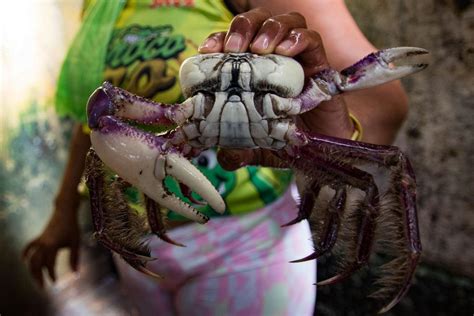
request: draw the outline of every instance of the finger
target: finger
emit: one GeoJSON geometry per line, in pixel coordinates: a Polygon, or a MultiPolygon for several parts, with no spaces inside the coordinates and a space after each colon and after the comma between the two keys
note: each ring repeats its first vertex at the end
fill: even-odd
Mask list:
{"type": "Polygon", "coordinates": [[[222,167],[227,170],[232,171],[244,166],[249,165],[256,165],[268,167],[281,168],[285,168],[289,165],[274,155],[271,150],[260,149],[248,150],[227,150],[220,150],[217,155],[218,160],[222,167]]]}
{"type": "Polygon", "coordinates": [[[329,66],[321,37],[316,31],[301,28],[299,29],[293,29],[287,37],[275,48],[275,53],[286,56],[295,57],[303,67],[306,76],[311,76],[329,67],[329,66]]]}
{"type": "Polygon", "coordinates": [[[79,264],[79,247],[80,246],[76,245],[72,247],[71,246],[70,253],[69,262],[71,269],[75,272],[79,271],[78,270],[79,264]]]}
{"type": "Polygon", "coordinates": [[[22,258],[25,259],[27,258],[32,250],[38,246],[38,239],[36,239],[32,241],[26,246],[25,247],[22,252],[22,258]]]}
{"type": "Polygon", "coordinates": [[[44,253],[41,251],[36,250],[32,255],[31,254],[29,265],[29,269],[34,279],[41,288],[45,287],[44,286],[44,283],[42,270],[43,266],[44,258],[43,259],[44,253]]]}
{"type": "Polygon", "coordinates": [[[51,252],[48,252],[46,255],[45,260],[45,264],[48,271],[48,273],[52,281],[55,282],[56,280],[55,265],[57,254],[57,250],[51,250],[51,252]]]}
{"type": "Polygon", "coordinates": [[[209,35],[204,41],[198,49],[199,53],[213,53],[220,52],[223,50],[225,37],[227,33],[225,32],[217,32],[209,35]]]}
{"type": "Polygon", "coordinates": [[[265,20],[271,17],[271,13],[269,10],[262,8],[257,8],[238,15],[233,18],[225,39],[224,52],[244,52],[248,50],[249,45],[265,20]]]}
{"type": "Polygon", "coordinates": [[[306,23],[305,19],[301,14],[294,12],[290,13],[271,17],[264,22],[254,39],[250,45],[252,52],[259,54],[265,54],[272,53],[277,45],[285,38],[287,37],[292,29],[299,28],[306,28],[306,23]]]}

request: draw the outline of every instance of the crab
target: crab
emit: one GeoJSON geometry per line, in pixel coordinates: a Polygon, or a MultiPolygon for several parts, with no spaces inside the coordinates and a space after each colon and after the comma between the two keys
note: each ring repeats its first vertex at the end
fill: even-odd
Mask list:
{"type": "Polygon", "coordinates": [[[90,193],[93,222],[98,240],[140,271],[159,277],[145,267],[150,259],[150,251],[142,237],[146,228],[165,241],[180,245],[166,236],[164,209],[172,210],[193,221],[205,223],[209,218],[197,211],[194,204],[203,204],[190,195],[195,192],[218,213],[224,213],[226,206],[219,193],[189,160],[210,147],[231,148],[267,148],[288,167],[304,175],[304,184],[300,190],[301,199],[297,217],[285,226],[308,219],[315,208],[319,194],[324,186],[334,191],[328,204],[319,213],[319,220],[315,230],[316,240],[314,253],[295,262],[316,259],[331,252],[343,227],[350,226],[353,232],[348,241],[345,263],[336,275],[317,284],[324,285],[343,280],[368,263],[374,245],[377,226],[392,226],[388,231],[394,244],[395,257],[385,268],[392,281],[380,281],[382,288],[379,293],[391,295],[391,299],[381,311],[386,312],[401,299],[408,289],[420,256],[421,248],[417,219],[415,175],[408,159],[397,147],[371,144],[312,133],[298,128],[295,121],[299,114],[309,111],[338,94],[379,85],[422,70],[427,66],[426,62],[413,61],[412,57],[427,54],[427,50],[410,47],[396,47],[375,52],[340,72],[328,68],[306,80],[301,65],[292,58],[276,55],[259,55],[248,53],[220,53],[197,55],[185,60],[180,69],[181,89],[186,100],[179,104],[162,104],[139,97],[106,82],[91,95],[87,106],[88,122],[91,132],[92,148],[87,159],[86,178],[90,193]],[[355,166],[359,164],[372,164],[389,170],[390,185],[385,194],[381,194],[371,174],[355,166]],[[140,217],[130,207],[123,193],[132,185],[143,192],[147,218],[140,217]],[[354,188],[364,193],[351,212],[350,223],[344,223],[348,190],[354,188]],[[187,203],[169,192],[164,182],[166,177],[172,177],[179,182],[183,195],[189,198],[192,203],[187,203]],[[146,131],[149,126],[165,126],[168,130],[161,133],[146,131]]]}

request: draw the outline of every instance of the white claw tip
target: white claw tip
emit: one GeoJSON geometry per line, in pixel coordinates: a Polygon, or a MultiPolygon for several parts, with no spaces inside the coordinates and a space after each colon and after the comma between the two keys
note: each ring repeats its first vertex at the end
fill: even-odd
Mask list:
{"type": "MultiPolygon", "coordinates": [[[[224,201],[219,193],[205,176],[193,165],[185,158],[177,154],[166,154],[166,174],[175,178],[178,182],[182,183],[198,194],[216,211],[221,214],[225,212],[226,206],[224,201]]],[[[201,214],[186,203],[182,202],[184,204],[188,207],[193,210],[193,220],[200,218],[198,222],[203,223],[207,222],[208,218],[201,214]]]]}

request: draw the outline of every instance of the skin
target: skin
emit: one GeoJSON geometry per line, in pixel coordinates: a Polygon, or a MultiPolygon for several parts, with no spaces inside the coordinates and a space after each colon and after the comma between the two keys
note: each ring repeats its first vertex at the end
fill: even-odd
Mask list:
{"type": "Polygon", "coordinates": [[[69,157],[60,187],[59,191],[54,202],[54,211],[46,227],[42,233],[25,247],[23,251],[23,258],[28,262],[30,272],[41,288],[44,285],[43,268],[46,268],[52,281],[56,280],[55,267],[55,263],[58,251],[62,248],[66,248],[70,250],[69,263],[72,270],[77,272],[79,259],[80,231],[78,221],[78,210],[80,202],[80,197],[77,187],[81,179],[85,166],[85,157],[91,145],[90,139],[87,135],[83,133],[81,125],[77,124],[74,129],[72,140],[70,146],[69,157]]]}
{"type": "MultiPolygon", "coordinates": [[[[371,45],[358,28],[342,0],[303,0],[299,1],[277,0],[268,1],[260,0],[245,1],[235,0],[231,2],[236,10],[250,10],[235,16],[227,32],[211,34],[199,48],[200,53],[222,52],[242,52],[249,51],[260,54],[273,53],[293,57],[299,61],[304,69],[306,77],[328,67],[340,70],[352,64],[376,49],[371,45]],[[295,12],[305,12],[304,16],[295,12]]],[[[381,86],[338,96],[327,102],[323,102],[315,109],[302,115],[298,123],[300,127],[313,132],[349,139],[355,130],[349,116],[349,111],[360,120],[364,129],[363,141],[378,144],[391,144],[407,113],[407,98],[399,82],[393,82],[381,86]]],[[[59,249],[66,248],[70,250],[70,265],[73,270],[77,270],[79,253],[79,240],[78,213],[79,197],[77,190],[84,168],[84,159],[91,141],[78,124],[75,131],[70,150],[69,159],[59,192],[55,201],[54,213],[42,234],[27,245],[24,250],[23,255],[33,276],[40,286],[44,285],[43,269],[47,270],[51,279],[55,280],[55,260],[59,249]]],[[[273,156],[262,150],[228,150],[219,152],[218,159],[222,166],[229,170],[233,170],[244,164],[254,164],[268,166],[281,165],[273,156]]]]}

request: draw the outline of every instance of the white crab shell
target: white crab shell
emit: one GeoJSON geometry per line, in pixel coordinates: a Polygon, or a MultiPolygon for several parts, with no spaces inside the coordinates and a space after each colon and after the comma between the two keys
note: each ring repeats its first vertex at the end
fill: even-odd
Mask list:
{"type": "Polygon", "coordinates": [[[245,53],[231,53],[227,54],[219,53],[196,55],[185,60],[181,66],[179,76],[182,90],[185,97],[190,97],[197,87],[201,87],[207,82],[217,81],[221,84],[220,89],[214,91],[225,91],[229,86],[232,76],[232,70],[239,72],[239,82],[245,91],[250,91],[261,86],[267,86],[276,87],[286,92],[282,97],[294,97],[300,94],[304,85],[304,74],[302,66],[295,60],[284,56],[271,54],[267,55],[260,55],[245,53]]]}
{"type": "Polygon", "coordinates": [[[216,53],[194,56],[184,61],[180,69],[181,87],[185,98],[193,98],[194,114],[187,124],[183,125],[183,130],[192,144],[198,147],[208,147],[212,146],[248,148],[260,147],[269,148],[282,148],[285,144],[285,136],[288,131],[290,119],[275,114],[274,107],[275,97],[286,98],[292,98],[297,96],[302,92],[304,85],[304,73],[301,65],[292,58],[276,55],[258,55],[246,53],[216,53]]]}

